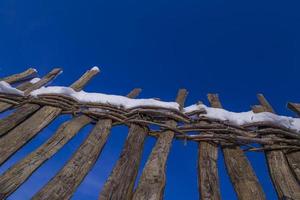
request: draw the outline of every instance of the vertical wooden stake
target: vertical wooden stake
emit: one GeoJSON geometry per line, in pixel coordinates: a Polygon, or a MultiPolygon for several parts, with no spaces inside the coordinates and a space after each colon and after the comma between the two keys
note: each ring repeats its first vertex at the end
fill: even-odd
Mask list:
{"type": "MultiPolygon", "coordinates": [[[[249,161],[239,146],[235,145],[222,145],[222,150],[224,158],[227,171],[233,184],[235,190],[239,199],[244,200],[252,200],[250,199],[265,200],[265,195],[259,182],[249,161]]],[[[208,98],[212,107],[217,108],[223,108],[217,94],[208,94],[208,98]]]]}
{"type": "MultiPolygon", "coordinates": [[[[300,199],[300,186],[290,168],[283,151],[279,150],[273,150],[271,151],[266,151],[265,153],[269,170],[270,175],[273,183],[275,187],[279,199],[300,199]]],[[[269,103],[262,94],[259,94],[258,97],[263,109],[260,111],[256,110],[259,112],[265,111],[274,112],[274,111],[269,103]]]]}
{"type": "MultiPolygon", "coordinates": [[[[174,131],[166,131],[161,133],[157,140],[157,141],[148,159],[142,174],[135,192],[134,191],[133,200],[159,200],[163,199],[163,194],[165,186],[166,180],[166,176],[165,172],[166,168],[166,163],[171,146],[174,135],[174,131]]],[[[181,89],[178,93],[176,101],[179,103],[181,109],[183,107],[185,99],[187,95],[187,91],[185,89],[181,89]]],[[[167,122],[167,125],[172,126],[176,126],[176,122],[172,120],[167,122]]]]}

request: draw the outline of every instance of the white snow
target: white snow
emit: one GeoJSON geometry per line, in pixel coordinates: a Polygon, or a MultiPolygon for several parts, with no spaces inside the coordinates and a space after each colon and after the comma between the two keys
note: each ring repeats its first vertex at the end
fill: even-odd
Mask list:
{"type": "Polygon", "coordinates": [[[96,66],[94,66],[91,70],[91,71],[95,71],[99,72],[101,70],[96,66]]]}
{"type": "Polygon", "coordinates": [[[34,78],[30,80],[30,83],[34,84],[35,83],[36,83],[42,79],[39,78],[34,78]]]}
{"type": "Polygon", "coordinates": [[[205,109],[206,113],[207,114],[200,114],[200,116],[204,116],[210,118],[210,119],[214,119],[222,121],[226,121],[232,124],[237,125],[243,125],[258,122],[271,122],[282,126],[287,128],[297,130],[295,131],[300,131],[300,118],[295,118],[284,116],[277,115],[269,112],[255,113],[253,111],[243,112],[231,112],[224,109],[207,107],[207,106],[203,104],[200,104],[196,105],[196,104],[185,108],[184,111],[186,113],[198,110],[202,110],[205,109]]]}
{"type": "Polygon", "coordinates": [[[0,81],[0,92],[3,93],[14,94],[19,95],[23,95],[25,94],[21,91],[13,87],[8,83],[4,81],[0,81]]]}
{"type": "Polygon", "coordinates": [[[141,106],[153,106],[161,108],[167,108],[179,110],[179,104],[178,104],[174,102],[166,102],[160,101],[153,99],[131,99],[123,96],[115,95],[111,95],[99,93],[90,93],[83,91],[77,92],[73,90],[73,89],[69,87],[52,86],[50,87],[43,87],[39,89],[32,91],[31,94],[33,96],[37,96],[43,94],[61,94],[69,96],[81,102],[92,103],[97,103],[108,104],[119,107],[124,107],[122,108],[128,109],[141,106]]]}
{"type": "MultiPolygon", "coordinates": [[[[174,109],[179,110],[179,104],[175,102],[166,102],[153,99],[131,99],[124,96],[116,95],[111,95],[100,93],[90,93],[83,91],[77,92],[69,87],[53,86],[43,87],[39,89],[33,91],[29,94],[35,97],[42,94],[62,94],[73,98],[80,102],[85,103],[97,103],[106,104],[119,107],[126,109],[129,109],[141,106],[152,106],[160,108],[174,109]]],[[[223,121],[236,125],[243,125],[258,122],[271,122],[287,128],[295,130],[300,132],[300,118],[294,118],[286,116],[277,115],[269,112],[255,113],[251,111],[245,112],[231,112],[224,109],[218,108],[212,108],[207,106],[203,104],[195,104],[184,108],[183,113],[190,113],[194,111],[206,111],[206,114],[202,114],[198,115],[218,120],[223,121]]],[[[4,93],[20,95],[24,95],[23,92],[13,87],[5,81],[0,81],[0,92],[4,93]]],[[[40,79],[36,78],[31,80],[32,84],[40,79]]]]}

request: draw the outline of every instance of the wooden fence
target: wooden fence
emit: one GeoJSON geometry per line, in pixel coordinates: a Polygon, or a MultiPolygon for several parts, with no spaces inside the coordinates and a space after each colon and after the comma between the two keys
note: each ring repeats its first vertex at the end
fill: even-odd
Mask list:
{"type": "MultiPolygon", "coordinates": [[[[300,200],[300,136],[297,132],[270,122],[261,122],[238,126],[225,122],[202,117],[194,119],[190,116],[203,112],[184,113],[174,109],[167,109],[148,106],[142,106],[130,109],[125,109],[106,104],[94,103],[81,103],[70,97],[63,95],[44,94],[34,98],[27,94],[53,80],[61,71],[61,69],[54,69],[35,83],[28,79],[35,75],[36,71],[30,68],[24,72],[0,79],[11,84],[16,84],[18,89],[24,91],[25,96],[21,96],[5,93],[0,93],[0,113],[13,108],[13,112],[0,119],[0,165],[4,163],[21,148],[60,115],[68,113],[73,115],[72,119],[62,124],[48,140],[35,150],[11,167],[0,176],[0,199],[6,199],[16,190],[40,167],[76,135],[81,129],[89,124],[93,124],[94,128],[85,140],[60,171],[39,191],[34,195],[33,200],[43,199],[54,200],[70,199],[77,188],[94,165],[104,147],[113,126],[123,124],[129,126],[129,133],[120,157],[105,184],[99,193],[99,199],[120,200],[126,199],[143,200],[162,200],[166,181],[166,163],[173,139],[198,142],[198,180],[200,199],[221,199],[219,181],[217,161],[219,147],[222,151],[227,171],[238,198],[243,200],[266,199],[264,192],[252,167],[244,152],[249,151],[261,151],[265,153],[269,174],[279,199],[285,199],[300,200]],[[149,156],[136,188],[134,188],[143,150],[144,142],[147,137],[156,137],[156,143],[149,156]],[[152,130],[150,125],[158,125],[161,130],[152,130]],[[251,144],[259,144],[259,147],[255,147],[251,144]]],[[[99,71],[89,70],[69,87],[79,92],[99,71]]],[[[258,95],[259,104],[252,107],[254,112],[274,112],[274,110],[262,94],[258,95]]],[[[209,93],[208,97],[211,107],[222,108],[218,95],[209,93]]],[[[175,100],[183,108],[187,93],[186,89],[180,89],[175,100]]],[[[288,103],[288,107],[300,116],[300,104],[294,103],[288,103]]],[[[142,90],[134,89],[126,96],[130,98],[136,98],[142,90]]]]}

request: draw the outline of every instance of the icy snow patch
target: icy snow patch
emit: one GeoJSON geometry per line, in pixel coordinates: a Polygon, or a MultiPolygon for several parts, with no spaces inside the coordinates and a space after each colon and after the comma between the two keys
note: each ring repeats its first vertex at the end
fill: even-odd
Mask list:
{"type": "Polygon", "coordinates": [[[222,121],[226,121],[232,124],[239,125],[243,125],[258,122],[271,122],[282,126],[287,128],[297,130],[295,131],[300,131],[300,118],[295,118],[284,116],[277,115],[269,112],[255,113],[253,111],[243,112],[231,112],[224,109],[218,108],[207,107],[206,105],[202,104],[195,104],[188,107],[184,108],[184,112],[186,113],[198,110],[205,110],[207,114],[200,114],[200,116],[204,116],[209,118],[218,120],[222,121]]]}
{"type": "Polygon", "coordinates": [[[179,110],[179,104],[178,104],[174,102],[166,102],[160,101],[153,99],[131,99],[124,96],[115,95],[111,95],[99,93],[90,93],[83,91],[77,92],[72,89],[73,88],[56,86],[53,86],[49,87],[43,87],[39,89],[32,91],[30,95],[35,96],[43,94],[61,94],[66,95],[72,97],[81,102],[98,103],[114,105],[114,106],[121,107],[128,109],[141,106],[153,106],[162,108],[166,108],[179,110]]]}

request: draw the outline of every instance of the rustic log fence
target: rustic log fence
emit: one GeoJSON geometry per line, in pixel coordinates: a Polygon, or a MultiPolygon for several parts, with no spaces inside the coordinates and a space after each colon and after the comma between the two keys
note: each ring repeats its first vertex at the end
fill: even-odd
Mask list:
{"type": "MultiPolygon", "coordinates": [[[[108,104],[80,102],[69,96],[61,94],[41,94],[36,97],[31,96],[30,92],[42,87],[51,81],[61,73],[61,69],[54,69],[42,78],[35,81],[29,81],[37,72],[33,69],[29,69],[24,72],[0,79],[10,84],[16,84],[16,88],[24,92],[24,95],[0,93],[0,113],[11,109],[13,112],[0,119],[0,166],[61,114],[72,114],[74,118],[62,124],[52,136],[38,148],[12,166],[0,176],[0,199],[6,199],[15,191],[46,161],[54,155],[84,127],[91,123],[95,126],[85,140],[60,171],[34,195],[33,199],[37,200],[44,199],[53,200],[70,199],[77,188],[94,165],[101,153],[109,136],[112,127],[118,125],[125,125],[129,127],[129,132],[119,159],[113,169],[103,188],[99,190],[99,199],[109,199],[162,200],[166,181],[166,169],[168,156],[173,139],[189,141],[198,143],[198,176],[200,199],[221,199],[217,161],[218,157],[218,149],[222,150],[226,169],[238,198],[243,200],[258,199],[266,199],[264,192],[249,161],[245,155],[244,151],[261,151],[265,153],[270,176],[279,199],[285,199],[300,200],[300,134],[296,131],[272,122],[256,122],[239,126],[223,121],[202,116],[195,118],[194,115],[205,114],[205,110],[196,110],[189,113],[183,112],[184,104],[187,94],[186,89],[179,89],[176,100],[180,106],[180,110],[153,106],[140,106],[127,109],[108,104]],[[156,142],[149,156],[136,188],[134,188],[139,168],[145,140],[148,137],[156,137],[156,142]],[[158,125],[161,130],[152,130],[151,125],[158,125]],[[251,144],[260,144],[255,147],[251,144]]],[[[79,92],[99,71],[89,70],[69,87],[79,92]]],[[[253,113],[265,112],[275,113],[274,109],[262,94],[257,95],[260,104],[252,107],[253,113]]],[[[223,108],[217,94],[208,94],[208,99],[212,108],[223,108]]],[[[288,103],[288,108],[300,116],[300,103],[288,103]]],[[[126,97],[130,98],[136,98],[142,90],[138,88],[131,91],[126,97]]]]}

